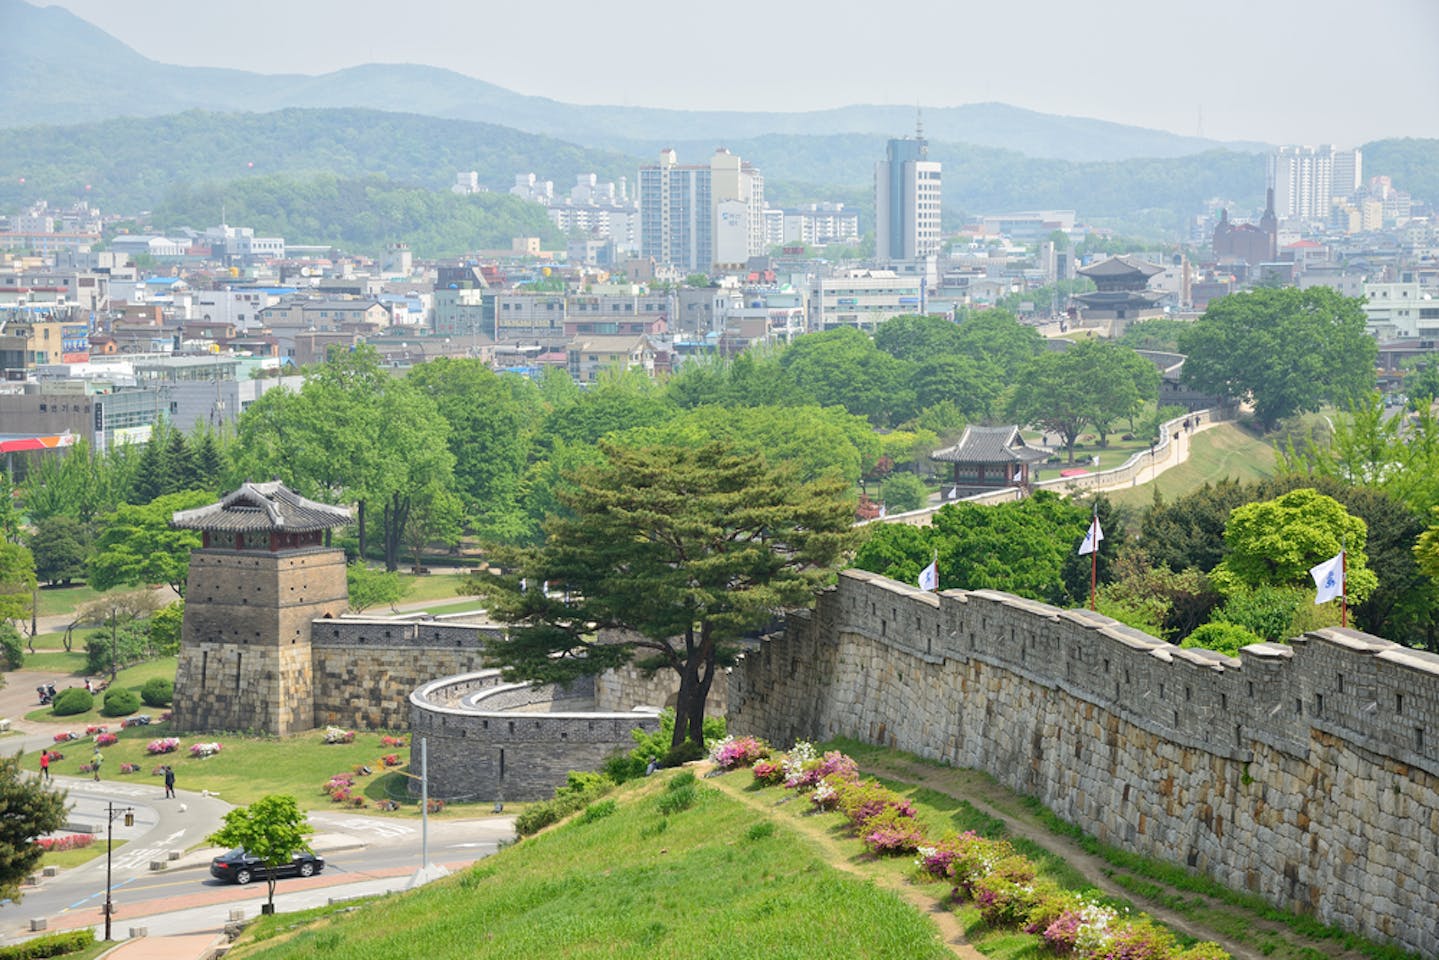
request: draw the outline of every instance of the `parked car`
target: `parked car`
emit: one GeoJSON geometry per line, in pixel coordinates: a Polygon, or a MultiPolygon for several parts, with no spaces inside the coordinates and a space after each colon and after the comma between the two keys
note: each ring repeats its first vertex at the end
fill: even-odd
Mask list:
{"type": "Polygon", "coordinates": [[[267,880],[271,877],[280,878],[293,876],[308,877],[321,872],[324,866],[323,858],[312,853],[297,852],[289,862],[272,869],[263,864],[260,859],[247,853],[243,848],[236,848],[213,859],[210,868],[211,875],[216,878],[242,885],[247,884],[254,880],[267,880]]]}

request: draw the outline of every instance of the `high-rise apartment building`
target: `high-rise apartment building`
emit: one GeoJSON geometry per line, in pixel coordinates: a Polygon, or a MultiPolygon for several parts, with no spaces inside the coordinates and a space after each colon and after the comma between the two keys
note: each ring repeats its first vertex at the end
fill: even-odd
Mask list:
{"type": "Polygon", "coordinates": [[[1310,146],[1287,145],[1276,148],[1268,157],[1267,186],[1274,190],[1276,212],[1280,220],[1295,219],[1328,221],[1332,199],[1349,197],[1358,189],[1362,173],[1362,152],[1358,150],[1337,150],[1330,145],[1310,146]]]}
{"type": "Polygon", "coordinates": [[[880,260],[912,260],[924,258],[937,253],[940,245],[941,163],[927,159],[927,141],[918,137],[888,140],[885,160],[877,162],[875,169],[876,258],[880,260]]]}
{"type": "Polygon", "coordinates": [[[690,272],[708,272],[740,269],[748,258],[765,252],[764,179],[757,169],[721,147],[704,165],[679,165],[674,149],[661,150],[659,163],[639,170],[640,256],[690,272]]]}

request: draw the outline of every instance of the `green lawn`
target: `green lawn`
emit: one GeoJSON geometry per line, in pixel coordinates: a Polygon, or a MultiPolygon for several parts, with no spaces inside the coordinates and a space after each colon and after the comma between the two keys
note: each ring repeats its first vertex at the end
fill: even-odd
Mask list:
{"type": "Polygon", "coordinates": [[[300,926],[292,916],[264,918],[247,928],[245,938],[227,955],[235,959],[344,956],[352,960],[545,957],[615,958],[687,957],[696,960],[749,960],[756,957],[800,958],[864,957],[873,960],[935,960],[951,956],[933,922],[894,892],[828,863],[819,844],[791,827],[801,812],[775,811],[773,831],[750,831],[757,822],[770,819],[723,789],[697,783],[694,806],[662,816],[657,801],[673,774],[645,779],[616,794],[613,812],[575,820],[510,847],[456,876],[411,893],[375,899],[354,912],[326,915],[300,926]]]}
{"type": "Polygon", "coordinates": [[[458,574],[436,574],[422,575],[404,574],[403,579],[408,582],[408,591],[402,602],[409,603],[437,600],[454,600],[464,595],[458,591],[467,576],[458,574]]]}
{"type": "MultiPolygon", "coordinates": [[[[172,656],[149,661],[119,671],[111,688],[125,688],[133,690],[138,697],[145,683],[153,677],[165,677],[173,681],[177,665],[177,658],[172,656]]],[[[26,714],[26,719],[35,722],[62,723],[79,732],[88,724],[108,724],[117,728],[121,717],[111,718],[102,716],[99,711],[103,705],[103,693],[95,697],[94,707],[90,711],[68,716],[55,716],[52,707],[39,708],[26,714]]],[[[60,653],[38,654],[34,657],[27,657],[25,663],[28,668],[43,669],[36,664],[55,657],[78,657],[77,675],[84,670],[85,658],[84,653],[68,654],[60,653]]],[[[164,709],[150,707],[142,703],[136,713],[146,713],[157,716],[164,709]]],[[[63,684],[57,684],[57,693],[65,688],[63,684]]],[[[79,680],[74,685],[81,685],[79,680]]]]}
{"type": "Polygon", "coordinates": [[[1269,477],[1274,474],[1275,454],[1272,445],[1253,431],[1234,423],[1226,422],[1196,434],[1191,438],[1190,455],[1186,462],[1162,472],[1151,482],[1146,475],[1140,475],[1141,484],[1128,489],[1111,491],[1106,494],[1112,502],[1140,510],[1152,503],[1156,488],[1167,502],[1201,487],[1205,483],[1214,483],[1227,478],[1248,482],[1269,477]]]}
{"type": "Polygon", "coordinates": [[[49,616],[73,613],[82,605],[98,598],[101,594],[84,583],[77,583],[67,587],[55,586],[42,586],[39,592],[39,616],[49,616]]]}

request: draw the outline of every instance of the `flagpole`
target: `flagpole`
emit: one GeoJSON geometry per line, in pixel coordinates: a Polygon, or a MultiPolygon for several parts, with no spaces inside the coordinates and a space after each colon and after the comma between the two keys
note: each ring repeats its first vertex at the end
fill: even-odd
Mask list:
{"type": "Polygon", "coordinates": [[[1341,593],[1340,597],[1341,601],[1341,627],[1347,627],[1347,544],[1342,541],[1341,550],[1341,593]]]}
{"type": "MultiPolygon", "coordinates": [[[[1096,538],[1092,543],[1091,558],[1091,588],[1090,595],[1092,612],[1097,610],[1096,603],[1097,561],[1099,543],[1096,538]]],[[[1094,537],[1095,528],[1097,524],[1097,502],[1096,502],[1090,530],[1090,536],[1094,537]]]]}

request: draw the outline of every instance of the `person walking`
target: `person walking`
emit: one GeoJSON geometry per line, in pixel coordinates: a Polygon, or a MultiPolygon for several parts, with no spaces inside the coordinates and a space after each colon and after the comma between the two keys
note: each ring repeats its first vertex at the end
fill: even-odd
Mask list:
{"type": "Polygon", "coordinates": [[[93,779],[98,782],[101,778],[100,773],[103,760],[103,756],[98,747],[96,747],[92,758],[93,779]]]}
{"type": "Polygon", "coordinates": [[[164,774],[165,798],[175,798],[174,786],[175,782],[175,775],[173,769],[170,765],[164,765],[164,774]]]}
{"type": "Polygon", "coordinates": [[[50,754],[48,750],[42,750],[42,754],[40,760],[40,770],[42,780],[48,781],[51,779],[49,770],[50,762],[50,754]]]}

